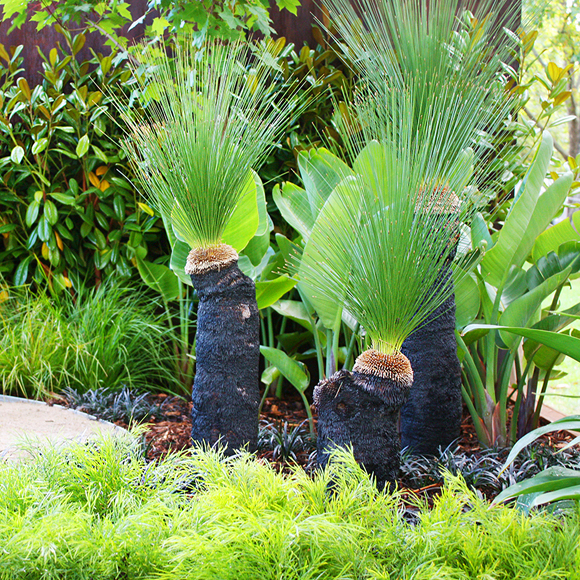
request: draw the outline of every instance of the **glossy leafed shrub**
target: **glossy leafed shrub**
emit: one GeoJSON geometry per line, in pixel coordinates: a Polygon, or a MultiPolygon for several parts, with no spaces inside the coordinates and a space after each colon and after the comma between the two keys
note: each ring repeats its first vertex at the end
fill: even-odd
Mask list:
{"type": "Polygon", "coordinates": [[[10,51],[0,46],[0,271],[14,285],[46,279],[57,290],[70,286],[76,277],[92,285],[112,274],[125,279],[132,274],[132,265],[137,249],[152,243],[158,245],[165,234],[155,228],[157,220],[146,206],[139,206],[140,201],[131,183],[131,173],[119,149],[118,140],[123,135],[113,119],[115,112],[111,100],[115,92],[122,90],[130,75],[122,54],[94,55],[89,61],[81,61],[76,57],[85,42],[84,34],[74,36],[63,30],[62,41],[44,57],[43,83],[31,87],[21,74],[19,50],[10,51]]]}

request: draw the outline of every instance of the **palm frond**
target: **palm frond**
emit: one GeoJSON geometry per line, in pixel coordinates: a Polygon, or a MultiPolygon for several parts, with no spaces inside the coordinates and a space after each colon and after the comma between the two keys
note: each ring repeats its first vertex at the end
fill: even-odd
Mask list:
{"type": "Polygon", "coordinates": [[[265,45],[261,52],[248,44],[236,43],[224,45],[214,41],[199,51],[190,45],[178,46],[172,58],[163,50],[154,52],[145,58],[146,75],[139,69],[134,71],[144,95],[151,98],[141,117],[128,119],[129,132],[124,148],[135,161],[140,187],[155,208],[170,218],[176,234],[194,248],[215,246],[220,243],[222,234],[244,192],[250,168],[258,168],[273,147],[295,108],[296,102],[288,94],[280,95],[273,82],[271,60],[267,58],[270,45],[265,45]]]}

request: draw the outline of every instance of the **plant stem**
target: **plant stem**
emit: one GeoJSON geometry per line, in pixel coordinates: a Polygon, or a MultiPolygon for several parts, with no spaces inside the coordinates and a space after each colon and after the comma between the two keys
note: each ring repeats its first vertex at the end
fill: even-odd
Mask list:
{"type": "Polygon", "coordinates": [[[310,408],[310,405],[303,391],[301,389],[299,392],[304,404],[305,408],[308,418],[309,426],[309,430],[312,437],[314,434],[314,425],[312,412],[310,408]]]}
{"type": "Polygon", "coordinates": [[[541,390],[540,390],[534,414],[532,428],[534,429],[539,426],[539,421],[544,400],[548,384],[555,362],[546,370],[541,390]]]}
{"type": "Polygon", "coordinates": [[[485,421],[487,418],[488,413],[487,409],[488,407],[485,395],[485,387],[469,350],[458,331],[456,331],[456,337],[458,344],[465,353],[464,359],[467,363],[468,368],[471,370],[471,374],[473,381],[473,387],[475,387],[474,398],[479,404],[480,413],[478,415],[485,421]]]}
{"type": "Polygon", "coordinates": [[[347,351],[346,358],[343,368],[345,370],[350,370],[351,362],[353,355],[354,348],[355,342],[359,332],[361,324],[357,322],[356,326],[350,338],[347,351]]]}

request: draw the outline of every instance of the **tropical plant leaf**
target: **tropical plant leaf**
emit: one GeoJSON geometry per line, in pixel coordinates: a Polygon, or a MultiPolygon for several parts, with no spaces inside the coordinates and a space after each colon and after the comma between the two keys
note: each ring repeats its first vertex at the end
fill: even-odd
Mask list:
{"type": "Polygon", "coordinates": [[[546,255],[550,252],[557,252],[561,245],[567,242],[576,241],[580,241],[580,212],[574,212],[572,215],[572,225],[568,219],[564,219],[540,234],[535,241],[532,251],[532,258],[534,262],[538,261],[540,257],[546,255]]]}
{"type": "Polygon", "coordinates": [[[282,296],[288,292],[297,284],[297,280],[295,280],[286,276],[281,276],[273,280],[261,281],[256,282],[256,298],[259,310],[270,306],[279,300],[282,296]]]}
{"type": "Polygon", "coordinates": [[[473,324],[465,328],[463,332],[468,333],[476,330],[485,331],[496,329],[513,333],[517,335],[532,339],[574,359],[580,362],[580,339],[569,335],[531,328],[510,327],[485,324],[473,324]]]}
{"type": "Polygon", "coordinates": [[[569,191],[573,181],[573,176],[570,172],[562,176],[542,193],[541,192],[553,149],[553,141],[549,133],[545,132],[533,162],[521,188],[523,188],[513,205],[494,245],[484,256],[481,262],[481,268],[487,282],[498,288],[502,285],[511,266],[520,267],[528,256],[538,235],[546,229],[555,214],[561,207],[569,191]]]}
{"type": "Polygon", "coordinates": [[[455,318],[456,324],[456,328],[460,330],[474,321],[479,311],[481,302],[478,284],[476,279],[471,275],[462,275],[454,286],[456,309],[455,318]]]}
{"type": "MultiPolygon", "coordinates": [[[[499,320],[500,324],[504,326],[515,327],[523,327],[528,326],[541,306],[542,302],[567,280],[567,279],[572,268],[567,269],[549,278],[530,291],[510,303],[502,314],[499,320]]],[[[511,348],[520,340],[511,334],[500,331],[500,335],[507,348],[511,348]]]]}
{"type": "Polygon", "coordinates": [[[495,498],[493,503],[499,503],[508,499],[525,494],[538,494],[531,503],[531,507],[558,500],[573,498],[575,499],[580,498],[580,471],[567,468],[560,466],[553,466],[532,477],[511,486],[506,489],[495,498]]]}
{"type": "Polygon", "coordinates": [[[310,378],[308,370],[305,364],[294,360],[281,350],[264,346],[260,346],[260,351],[267,361],[276,367],[289,382],[301,393],[307,389],[310,383],[310,378]]]}
{"type": "Polygon", "coordinates": [[[175,300],[179,297],[179,286],[178,279],[173,271],[168,267],[164,265],[151,262],[141,259],[137,259],[137,266],[142,279],[145,284],[160,294],[165,302],[169,302],[175,300]]]}
{"type": "Polygon", "coordinates": [[[192,287],[191,277],[185,273],[185,267],[188,255],[190,251],[190,247],[184,242],[176,239],[173,245],[170,261],[170,267],[174,274],[184,283],[192,287]]]}

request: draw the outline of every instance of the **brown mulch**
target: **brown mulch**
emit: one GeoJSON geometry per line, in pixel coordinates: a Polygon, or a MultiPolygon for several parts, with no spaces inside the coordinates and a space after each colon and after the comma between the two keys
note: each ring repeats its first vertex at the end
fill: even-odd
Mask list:
{"type": "MultiPolygon", "coordinates": [[[[156,460],[171,452],[185,450],[191,447],[191,402],[163,394],[153,394],[148,397],[150,402],[161,406],[161,413],[159,417],[154,416],[145,424],[146,430],[147,460],[156,460]]],[[[288,397],[282,400],[272,397],[266,398],[260,418],[261,424],[271,424],[279,429],[287,422],[289,431],[300,424],[308,431],[307,414],[301,399],[288,397]]],[[[401,488],[403,499],[411,511],[415,508],[417,499],[426,500],[430,506],[442,490],[442,483],[434,483],[418,489],[401,488]]],[[[481,450],[471,417],[465,407],[458,446],[465,454],[477,453],[481,450]]],[[[544,435],[541,440],[546,445],[556,449],[563,446],[573,438],[568,432],[561,431],[544,435]]],[[[287,472],[291,469],[290,465],[274,457],[271,450],[258,451],[258,460],[267,461],[279,471],[287,472]]],[[[309,451],[296,452],[296,463],[305,467],[311,459],[309,451]]],[[[490,500],[496,495],[483,492],[490,500]]],[[[122,427],[128,427],[122,423],[119,423],[122,427]]],[[[314,420],[316,426],[316,416],[314,420]]]]}
{"type": "MultiPolygon", "coordinates": [[[[152,460],[160,458],[169,452],[184,450],[191,446],[190,436],[191,432],[191,402],[164,394],[157,394],[148,396],[149,401],[161,406],[161,417],[152,416],[146,425],[145,439],[147,446],[147,459],[152,460]]],[[[302,401],[300,398],[280,400],[273,397],[265,400],[260,420],[278,427],[287,422],[289,430],[301,424],[308,430],[307,421],[308,417],[302,401]]],[[[273,462],[272,451],[260,452],[258,456],[273,462]]],[[[296,459],[300,463],[306,463],[308,454],[299,454],[296,459]]],[[[117,423],[122,426],[128,427],[121,422],[117,423]]]]}
{"type": "MultiPolygon", "coordinates": [[[[191,446],[190,436],[191,430],[191,402],[164,394],[149,395],[150,402],[161,405],[161,417],[153,417],[145,424],[146,428],[145,438],[148,446],[147,459],[152,460],[157,459],[172,451],[187,449],[191,446]]],[[[299,397],[286,397],[283,401],[270,396],[265,401],[260,418],[261,422],[272,424],[278,428],[286,422],[290,430],[295,427],[302,424],[308,430],[307,414],[302,401],[299,397]]],[[[473,424],[472,419],[468,412],[464,409],[461,431],[461,435],[458,445],[463,452],[470,453],[475,453],[481,450],[473,424]]],[[[571,435],[563,430],[547,434],[540,439],[546,444],[555,448],[561,447],[571,440],[571,435]]],[[[271,452],[265,451],[259,455],[267,459],[271,459],[271,452]]],[[[316,427],[316,416],[313,421],[316,427]]],[[[127,427],[122,423],[118,423],[122,426],[127,427]]]]}

